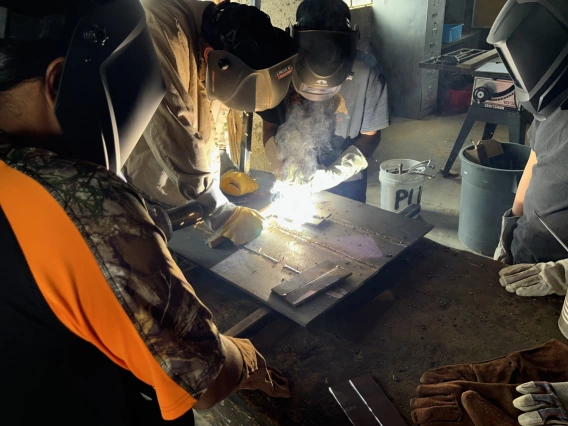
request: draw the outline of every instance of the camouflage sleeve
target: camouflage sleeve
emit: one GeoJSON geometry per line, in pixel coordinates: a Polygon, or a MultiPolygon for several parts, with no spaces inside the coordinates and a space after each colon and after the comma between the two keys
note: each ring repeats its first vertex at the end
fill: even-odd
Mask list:
{"type": "MultiPolygon", "coordinates": [[[[169,253],[164,236],[151,220],[141,199],[134,188],[103,168],[91,164],[65,160],[45,151],[28,148],[0,153],[0,158],[11,166],[36,180],[53,196],[82,235],[113,293],[149,352],[147,357],[153,357],[172,380],[195,399],[199,399],[220,372],[224,363],[225,355],[218,331],[212,320],[211,312],[200,301],[169,253]]],[[[77,286],[88,286],[94,284],[82,281],[77,286]]],[[[105,310],[101,305],[98,311],[102,316],[105,310]]],[[[119,333],[116,323],[114,334],[119,333]]]]}
{"type": "Polygon", "coordinates": [[[123,183],[116,180],[110,182],[115,201],[106,201],[105,212],[114,213],[96,221],[90,216],[83,216],[81,220],[89,230],[89,236],[99,257],[98,261],[111,287],[150,351],[174,381],[197,399],[205,392],[220,371],[224,361],[224,355],[218,331],[212,320],[212,314],[199,299],[172,258],[162,233],[152,222],[141,200],[123,183]]]}

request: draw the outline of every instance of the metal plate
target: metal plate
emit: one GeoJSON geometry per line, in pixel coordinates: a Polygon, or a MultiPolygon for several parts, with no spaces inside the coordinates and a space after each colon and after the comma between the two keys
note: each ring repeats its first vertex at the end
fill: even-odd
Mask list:
{"type": "MultiPolygon", "coordinates": [[[[204,242],[210,236],[197,228],[187,228],[176,232],[168,245],[171,250],[210,270],[255,298],[299,324],[305,326],[343,299],[346,295],[359,288],[383,267],[429,231],[433,227],[421,221],[414,220],[323,191],[315,198],[317,214],[323,217],[333,215],[318,226],[306,225],[295,231],[284,229],[274,222],[263,231],[262,235],[242,248],[224,243],[212,250],[204,242]],[[270,290],[297,274],[294,270],[302,272],[326,260],[338,265],[352,273],[348,278],[297,307],[294,307],[270,290]]],[[[269,205],[273,178],[270,174],[259,172],[252,173],[260,186],[259,190],[237,199],[240,205],[261,209],[269,205]]]]}
{"type": "Polygon", "coordinates": [[[351,272],[329,261],[325,261],[290,279],[271,290],[286,299],[285,300],[294,306],[297,306],[307,301],[327,288],[352,275],[351,272]]]}
{"type": "Polygon", "coordinates": [[[406,423],[387,397],[371,376],[367,374],[350,380],[346,383],[328,388],[351,422],[355,426],[381,425],[396,426],[406,426],[406,423]]]}
{"type": "MultiPolygon", "coordinates": [[[[381,425],[377,419],[364,402],[355,391],[349,382],[328,388],[330,392],[354,426],[362,426],[381,425]]],[[[385,425],[391,426],[387,422],[385,425]]]]}
{"type": "Polygon", "coordinates": [[[325,275],[309,283],[303,287],[297,290],[292,292],[285,297],[285,300],[290,303],[295,307],[310,300],[321,292],[339,282],[352,274],[348,271],[338,266],[325,275]]]}
{"type": "Polygon", "coordinates": [[[359,287],[376,272],[377,268],[356,262],[327,249],[298,239],[276,228],[268,227],[260,237],[213,267],[211,271],[237,286],[270,307],[301,325],[305,326],[336,304],[344,297],[359,287]],[[272,292],[272,288],[297,275],[290,268],[301,271],[305,271],[314,265],[327,260],[341,266],[353,274],[325,292],[297,307],[292,306],[281,297],[272,292]]]}
{"type": "Polygon", "coordinates": [[[402,418],[383,391],[369,374],[349,380],[349,382],[353,388],[365,403],[369,409],[379,421],[379,424],[393,426],[406,426],[406,422],[402,418]]]}
{"type": "MultiPolygon", "coordinates": [[[[284,297],[297,290],[319,279],[323,278],[340,266],[328,260],[315,265],[314,266],[277,286],[271,290],[280,296],[284,297]]],[[[347,276],[348,275],[344,275],[343,278],[347,276]]],[[[349,274],[348,270],[346,274],[349,274]]]]}

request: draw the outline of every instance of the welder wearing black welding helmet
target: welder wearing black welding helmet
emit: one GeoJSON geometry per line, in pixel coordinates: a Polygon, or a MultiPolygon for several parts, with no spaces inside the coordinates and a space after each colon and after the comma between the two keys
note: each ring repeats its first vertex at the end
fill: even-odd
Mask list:
{"type": "MultiPolygon", "coordinates": [[[[213,99],[235,110],[250,112],[265,110],[278,104],[285,96],[291,81],[295,50],[293,41],[284,31],[273,26],[268,15],[255,7],[225,0],[217,4],[209,1],[187,0],[142,0],[150,32],[154,41],[168,88],[164,99],[125,166],[124,171],[127,180],[144,193],[148,199],[165,207],[180,207],[191,201],[197,202],[204,211],[204,221],[215,233],[226,237],[238,245],[247,243],[261,234],[263,227],[263,217],[255,210],[231,203],[221,191],[220,179],[221,169],[220,153],[214,137],[213,99]]],[[[227,186],[254,187],[255,181],[246,174],[233,171],[227,186]]],[[[226,123],[228,129],[233,129],[242,122],[242,114],[231,113],[226,123]]]]}
{"type": "Polygon", "coordinates": [[[366,201],[367,172],[368,162],[380,142],[380,132],[389,125],[388,99],[385,79],[376,60],[371,56],[357,49],[359,34],[357,27],[351,23],[351,14],[348,6],[341,0],[304,0],[299,6],[296,13],[296,24],[290,28],[290,33],[298,45],[298,53],[292,79],[293,88],[283,103],[271,110],[260,113],[264,121],[263,132],[266,156],[276,174],[284,181],[303,182],[314,192],[325,190],[362,202],[366,201]]]}
{"type": "Polygon", "coordinates": [[[220,336],[208,310],[199,300],[170,255],[163,232],[151,221],[140,194],[116,175],[164,96],[165,90],[159,63],[139,0],[0,0],[0,286],[0,332],[2,336],[0,375],[7,391],[2,394],[2,425],[58,424],[63,425],[158,425],[178,418],[183,425],[192,425],[191,407],[208,408],[239,388],[255,389],[266,385],[283,397],[288,389],[279,386],[249,341],[220,336]]]}
{"type": "Polygon", "coordinates": [[[495,257],[503,262],[516,265],[505,269],[501,273],[501,283],[508,291],[524,296],[540,296],[550,294],[565,294],[568,287],[568,253],[543,225],[535,213],[539,213],[545,222],[564,242],[568,243],[568,158],[568,2],[564,0],[509,0],[497,18],[487,40],[496,47],[515,83],[517,99],[521,106],[533,114],[535,119],[528,133],[528,138],[532,151],[518,188],[513,207],[504,215],[501,239],[495,257]]]}

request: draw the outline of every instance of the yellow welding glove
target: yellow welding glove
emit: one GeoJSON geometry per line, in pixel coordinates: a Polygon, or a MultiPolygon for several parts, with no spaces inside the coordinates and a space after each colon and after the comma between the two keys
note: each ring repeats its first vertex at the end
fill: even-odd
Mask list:
{"type": "Polygon", "coordinates": [[[247,243],[259,236],[263,231],[265,219],[261,214],[255,210],[239,206],[236,206],[236,210],[220,228],[217,232],[217,235],[222,235],[230,240],[236,245],[242,245],[247,243]]]}
{"type": "Polygon", "coordinates": [[[254,192],[259,188],[258,183],[251,177],[245,173],[234,170],[229,170],[221,176],[220,189],[226,194],[233,196],[240,196],[254,192]]]}

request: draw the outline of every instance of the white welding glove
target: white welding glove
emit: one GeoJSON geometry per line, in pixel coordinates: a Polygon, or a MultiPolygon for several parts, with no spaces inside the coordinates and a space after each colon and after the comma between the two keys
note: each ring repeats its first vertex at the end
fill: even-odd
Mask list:
{"type": "Polygon", "coordinates": [[[543,382],[530,382],[517,386],[517,391],[523,395],[512,402],[517,409],[526,412],[518,417],[518,422],[523,426],[560,425],[568,425],[568,413],[566,410],[568,399],[568,382],[555,383],[543,382]]]}
{"type": "Polygon", "coordinates": [[[543,296],[554,294],[561,295],[565,295],[568,287],[568,258],[560,261],[534,264],[520,264],[507,267],[503,269],[499,272],[500,278],[499,282],[509,293],[515,293],[520,296],[530,297],[543,296]]]}
{"type": "Polygon", "coordinates": [[[312,192],[320,192],[334,187],[347,180],[368,167],[368,163],[365,157],[357,147],[353,145],[344,151],[334,163],[328,167],[323,167],[318,169],[308,184],[312,192]]]}
{"type": "Polygon", "coordinates": [[[283,161],[281,160],[277,145],[276,146],[275,138],[271,137],[267,142],[264,147],[265,151],[265,155],[270,165],[273,174],[278,177],[282,171],[283,161]]]}
{"type": "Polygon", "coordinates": [[[514,216],[511,208],[503,215],[502,221],[501,232],[499,243],[494,255],[494,260],[510,265],[512,265],[514,260],[511,251],[511,247],[513,239],[513,234],[520,216],[514,216]]]}

